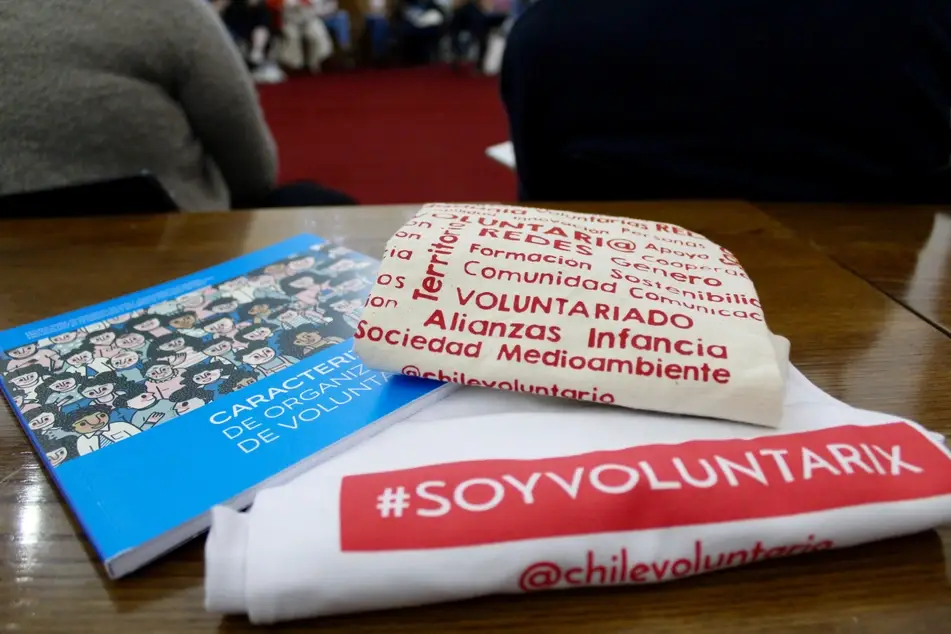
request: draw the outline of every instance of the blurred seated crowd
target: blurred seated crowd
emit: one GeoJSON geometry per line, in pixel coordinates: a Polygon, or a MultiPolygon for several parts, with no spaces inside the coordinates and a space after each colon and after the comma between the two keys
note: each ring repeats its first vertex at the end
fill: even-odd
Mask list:
{"type": "MultiPolygon", "coordinates": [[[[441,62],[501,70],[500,88],[516,163],[520,200],[545,201],[731,198],[757,201],[946,203],[951,200],[951,3],[946,0],[864,0],[861,11],[854,11],[856,0],[803,0],[793,3],[765,3],[763,11],[749,11],[750,0],[543,0],[526,9],[527,0],[109,0],[36,0],[2,3],[0,35],[0,217],[5,199],[151,174],[163,206],[190,211],[341,204],[353,199],[312,183],[277,184],[277,151],[252,80],[279,82],[287,71],[322,71],[324,62],[402,64],[441,62]],[[68,20],[58,19],[65,4],[73,8],[68,20]]],[[[76,209],[76,195],[66,190],[64,205],[76,209]]],[[[11,213],[25,213],[20,199],[11,213]]]]}
{"type": "Polygon", "coordinates": [[[471,64],[475,72],[483,72],[491,35],[503,37],[530,0],[352,0],[350,11],[337,0],[208,0],[216,10],[244,56],[254,79],[260,83],[278,83],[285,80],[287,72],[303,71],[316,74],[323,70],[325,62],[333,58],[343,67],[350,68],[359,63],[416,65],[448,60],[456,68],[471,64]],[[359,27],[359,41],[355,43],[354,28],[359,27]]]}

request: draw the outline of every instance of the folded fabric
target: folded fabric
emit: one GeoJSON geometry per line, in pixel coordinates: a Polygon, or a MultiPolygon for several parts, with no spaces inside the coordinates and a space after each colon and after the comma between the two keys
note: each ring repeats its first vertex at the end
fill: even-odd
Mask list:
{"type": "Polygon", "coordinates": [[[509,206],[432,204],[424,206],[387,244],[378,276],[355,333],[355,350],[371,368],[440,380],[669,413],[687,414],[775,427],[781,418],[789,342],[770,333],[754,286],[732,253],[700,235],[678,226],[643,220],[509,206]]]}
{"type": "Polygon", "coordinates": [[[206,547],[206,608],[218,614],[246,614],[256,623],[448,601],[489,594],[661,582],[777,557],[843,547],[924,530],[951,520],[951,456],[938,435],[896,417],[851,408],[820,392],[794,370],[787,391],[781,431],[732,423],[712,425],[699,419],[645,413],[464,388],[408,421],[396,426],[284,486],[262,492],[247,514],[216,507],[206,547]]]}

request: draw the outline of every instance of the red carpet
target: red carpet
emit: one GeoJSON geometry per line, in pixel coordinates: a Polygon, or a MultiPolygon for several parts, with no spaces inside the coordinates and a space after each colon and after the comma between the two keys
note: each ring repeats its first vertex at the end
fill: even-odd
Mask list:
{"type": "Polygon", "coordinates": [[[294,78],[283,84],[261,87],[262,103],[280,151],[282,182],[305,178],[352,195],[362,204],[380,204],[437,201],[512,201],[517,194],[514,173],[485,156],[485,148],[508,139],[505,114],[499,98],[497,79],[456,74],[444,66],[408,69],[369,70],[294,78]]]}

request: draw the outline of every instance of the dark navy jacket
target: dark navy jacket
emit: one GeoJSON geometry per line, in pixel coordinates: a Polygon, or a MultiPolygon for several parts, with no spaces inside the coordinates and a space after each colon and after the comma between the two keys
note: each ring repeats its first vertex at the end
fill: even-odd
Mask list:
{"type": "Polygon", "coordinates": [[[502,94],[509,117],[523,199],[531,201],[733,197],[757,200],[951,202],[951,0],[539,0],[524,13],[510,33],[502,70],[502,94]]]}

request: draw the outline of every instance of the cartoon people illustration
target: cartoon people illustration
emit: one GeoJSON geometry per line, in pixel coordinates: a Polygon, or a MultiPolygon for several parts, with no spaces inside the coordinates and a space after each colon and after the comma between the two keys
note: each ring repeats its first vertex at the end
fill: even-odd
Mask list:
{"type": "Polygon", "coordinates": [[[285,369],[352,336],[363,307],[363,293],[370,284],[375,261],[327,242],[267,265],[159,303],[24,344],[0,354],[0,374],[22,418],[54,466],[101,449],[136,434],[168,422],[285,369]]]}
{"type": "Polygon", "coordinates": [[[373,262],[369,260],[360,260],[349,258],[342,258],[332,264],[321,272],[334,277],[338,276],[342,273],[364,269],[373,265],[373,262]]]}
{"type": "Polygon", "coordinates": [[[62,333],[50,337],[49,340],[52,344],[52,348],[62,357],[78,347],[84,342],[84,334],[79,331],[72,331],[70,332],[62,333]]]}
{"type": "Polygon", "coordinates": [[[86,377],[94,376],[99,372],[108,370],[104,360],[96,357],[94,345],[87,342],[69,353],[65,359],[66,365],[65,367],[66,371],[86,377]]]}
{"type": "Polygon", "coordinates": [[[141,357],[145,357],[150,341],[145,335],[139,332],[127,332],[118,336],[115,343],[121,349],[137,352],[141,357]]]}
{"type": "Polygon", "coordinates": [[[60,369],[63,364],[59,354],[55,351],[49,348],[38,348],[37,343],[28,343],[5,352],[11,359],[7,366],[8,371],[14,370],[20,367],[36,363],[49,371],[55,371],[60,369]]]}
{"type": "Polygon", "coordinates": [[[337,259],[345,256],[353,252],[345,247],[336,245],[327,250],[327,255],[332,259],[337,259]]]}
{"type": "Polygon", "coordinates": [[[315,311],[304,307],[297,307],[289,306],[280,310],[275,316],[283,329],[292,329],[303,325],[328,323],[332,320],[326,317],[322,312],[315,311]]]}
{"type": "Polygon", "coordinates": [[[205,344],[202,340],[180,333],[174,333],[154,339],[150,348],[150,355],[152,359],[166,362],[174,368],[187,368],[203,361],[206,357],[201,351],[205,344]]]}
{"type": "Polygon", "coordinates": [[[148,312],[153,315],[163,318],[180,310],[180,307],[178,303],[175,299],[169,299],[152,305],[148,308],[148,312]]]}
{"type": "Polygon", "coordinates": [[[264,267],[263,272],[268,275],[272,276],[278,282],[284,277],[290,274],[286,262],[276,262],[264,267]]]}
{"type": "Polygon", "coordinates": [[[220,393],[220,387],[227,378],[230,371],[231,366],[221,363],[216,363],[212,362],[189,368],[182,374],[187,386],[196,386],[204,389],[216,396],[220,393]]]}
{"type": "Polygon", "coordinates": [[[158,397],[166,399],[170,397],[184,386],[184,382],[179,371],[167,363],[156,361],[148,365],[145,371],[146,381],[145,385],[150,391],[158,397]]]}
{"type": "Polygon", "coordinates": [[[94,353],[96,357],[101,358],[110,359],[123,350],[114,344],[117,338],[116,332],[109,330],[104,330],[90,335],[87,341],[94,346],[94,353]]]}
{"type": "Polygon", "coordinates": [[[344,320],[351,328],[356,329],[359,322],[363,304],[358,300],[339,300],[334,302],[330,305],[331,309],[341,314],[344,320]]]}
{"type": "Polygon", "coordinates": [[[233,351],[234,342],[226,338],[222,338],[206,342],[201,352],[207,356],[209,362],[217,361],[223,363],[237,365],[237,361],[233,351]]]}
{"type": "Polygon", "coordinates": [[[143,367],[140,354],[134,350],[120,349],[120,351],[110,359],[109,366],[121,377],[127,381],[136,383],[144,381],[143,367]]]}
{"type": "Polygon", "coordinates": [[[252,367],[261,377],[265,377],[274,374],[290,367],[299,361],[299,359],[279,354],[276,350],[268,345],[264,342],[257,342],[240,353],[240,357],[243,363],[252,367]]]}
{"type": "Polygon", "coordinates": [[[131,386],[128,392],[119,402],[120,407],[133,412],[130,418],[130,422],[139,429],[145,430],[172,420],[175,416],[173,402],[159,397],[145,385],[140,384],[131,386]]]}
{"type": "Polygon", "coordinates": [[[258,379],[257,373],[239,369],[231,372],[230,376],[220,385],[219,392],[222,395],[227,395],[254,384],[258,379]]]}
{"type": "Polygon", "coordinates": [[[62,346],[74,342],[80,338],[80,331],[70,331],[49,337],[51,343],[57,346],[62,346]]]}
{"type": "Polygon", "coordinates": [[[93,322],[86,325],[80,328],[80,331],[86,334],[88,340],[88,336],[100,332],[109,328],[109,324],[105,322],[93,322]]]}
{"type": "Polygon", "coordinates": [[[78,456],[77,445],[77,435],[73,434],[66,434],[59,437],[55,440],[49,440],[44,443],[45,455],[54,469],[70,458],[78,456]]]}
{"type": "Polygon", "coordinates": [[[246,347],[256,342],[262,341],[272,343],[275,335],[275,329],[263,324],[258,325],[250,325],[240,329],[234,340],[242,344],[246,347]]]}
{"type": "Polygon", "coordinates": [[[287,261],[287,270],[290,275],[295,275],[305,271],[312,270],[317,262],[314,257],[310,255],[303,255],[305,256],[293,257],[287,261]]]}
{"type": "Polygon", "coordinates": [[[137,333],[150,335],[153,339],[170,333],[171,331],[164,327],[159,316],[151,314],[144,314],[128,321],[127,327],[137,333]]]}
{"type": "Polygon", "coordinates": [[[279,299],[257,298],[242,306],[239,311],[239,317],[242,322],[246,322],[254,324],[267,323],[278,327],[280,322],[276,319],[276,315],[280,310],[288,305],[286,299],[277,300],[279,299]]]}
{"type": "Polygon", "coordinates": [[[167,316],[165,320],[166,326],[176,332],[200,339],[207,336],[205,332],[196,326],[200,320],[197,313],[193,311],[181,311],[167,316]]]}
{"type": "Polygon", "coordinates": [[[82,380],[77,374],[62,372],[50,376],[48,380],[36,390],[37,402],[42,405],[50,405],[65,411],[71,406],[82,402],[85,398],[80,392],[80,385],[82,380]]]}
{"type": "Polygon", "coordinates": [[[237,310],[240,304],[238,300],[232,297],[221,297],[207,304],[207,310],[219,316],[228,316],[234,320],[238,320],[237,310]]]}
{"type": "Polygon", "coordinates": [[[195,385],[190,385],[185,388],[177,392],[171,399],[174,404],[174,410],[177,416],[181,416],[197,409],[210,402],[214,399],[214,394],[195,385]]]}
{"type": "Polygon", "coordinates": [[[246,276],[239,276],[218,285],[218,291],[221,293],[222,297],[234,299],[240,304],[251,302],[254,298],[253,290],[246,276]]]}
{"type": "Polygon", "coordinates": [[[129,320],[138,315],[131,313],[124,313],[106,319],[106,323],[110,326],[114,327],[119,326],[126,324],[129,320]]]}
{"type": "Polygon", "coordinates": [[[277,312],[276,317],[281,325],[282,329],[292,329],[312,323],[302,315],[300,311],[288,305],[277,312]]]}
{"type": "Polygon", "coordinates": [[[77,452],[80,456],[85,455],[140,433],[139,429],[130,423],[122,421],[110,422],[110,409],[107,405],[98,404],[78,409],[70,417],[70,424],[73,430],[80,435],[77,441],[77,452]]]}
{"type": "Polygon", "coordinates": [[[47,374],[44,372],[44,368],[38,364],[28,364],[30,365],[20,366],[12,370],[7,370],[6,375],[7,381],[12,385],[28,400],[37,400],[37,390],[42,385],[47,374]]]}
{"type": "Polygon", "coordinates": [[[252,290],[253,298],[258,299],[271,299],[284,300],[286,297],[280,288],[274,275],[268,274],[263,268],[253,272],[248,275],[248,283],[252,290]]]}
{"type": "Polygon", "coordinates": [[[115,402],[118,396],[128,390],[127,382],[114,371],[98,373],[95,377],[87,378],[80,388],[81,394],[90,401],[89,405],[105,405],[115,409],[115,402]]]}
{"type": "Polygon", "coordinates": [[[194,312],[200,320],[205,318],[211,314],[205,307],[209,300],[208,297],[214,292],[209,286],[180,296],[175,300],[182,311],[187,311],[194,312]]]}
{"type": "Polygon", "coordinates": [[[280,350],[297,358],[304,358],[322,349],[343,342],[342,338],[330,336],[324,337],[316,326],[310,325],[304,325],[292,330],[281,331],[280,340],[280,350]]]}
{"type": "Polygon", "coordinates": [[[344,258],[337,261],[332,262],[325,268],[318,272],[331,277],[335,277],[341,273],[347,271],[354,269],[357,263],[353,260],[348,258],[344,258]]]}
{"type": "Polygon", "coordinates": [[[60,416],[59,410],[55,406],[45,405],[30,411],[26,416],[27,425],[29,429],[35,432],[46,432],[52,429],[60,416]]]}
{"type": "Polygon", "coordinates": [[[351,269],[351,270],[343,272],[334,277],[330,287],[332,292],[325,294],[325,298],[343,298],[348,295],[359,292],[370,287],[372,283],[361,275],[359,271],[351,269]]]}
{"type": "Polygon", "coordinates": [[[233,318],[226,315],[214,315],[202,321],[199,325],[205,333],[210,334],[217,338],[225,337],[233,340],[238,333],[239,329],[233,318]]]}
{"type": "Polygon", "coordinates": [[[21,412],[26,413],[40,406],[40,404],[34,399],[27,398],[22,394],[13,394],[13,403],[21,412]]]}
{"type": "Polygon", "coordinates": [[[326,277],[310,272],[304,272],[286,278],[279,283],[284,293],[302,304],[309,305],[316,305],[320,303],[320,299],[324,290],[329,288],[330,278],[326,277]]]}

